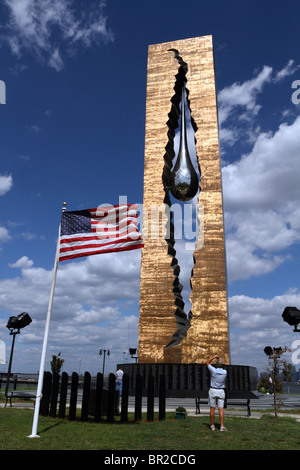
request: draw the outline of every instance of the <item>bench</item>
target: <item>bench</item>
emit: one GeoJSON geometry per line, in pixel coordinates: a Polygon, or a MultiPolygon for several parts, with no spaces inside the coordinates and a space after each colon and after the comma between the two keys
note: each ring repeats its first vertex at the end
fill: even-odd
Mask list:
{"type": "MultiPolygon", "coordinates": [[[[226,399],[225,401],[224,408],[228,408],[228,406],[246,406],[247,408],[247,416],[250,417],[251,415],[250,403],[250,399],[249,398],[247,399],[226,399]]],[[[196,407],[196,414],[200,414],[200,404],[208,404],[208,399],[198,398],[195,399],[196,407]]]]}
{"type": "Polygon", "coordinates": [[[6,399],[5,408],[7,405],[8,399],[10,403],[10,406],[12,406],[12,399],[14,398],[31,399],[35,399],[36,397],[36,391],[32,390],[19,390],[21,391],[15,390],[13,390],[6,393],[6,399]]]}

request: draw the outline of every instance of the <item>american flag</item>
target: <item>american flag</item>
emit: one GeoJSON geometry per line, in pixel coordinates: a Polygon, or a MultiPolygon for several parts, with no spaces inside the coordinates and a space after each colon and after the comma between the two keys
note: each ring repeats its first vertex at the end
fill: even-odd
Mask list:
{"type": "Polygon", "coordinates": [[[143,247],[142,238],[137,226],[137,205],[124,204],[116,206],[100,206],[94,209],[90,209],[78,211],[67,211],[62,213],[61,223],[60,244],[59,261],[86,256],[103,253],[123,251],[141,248],[143,247]]]}

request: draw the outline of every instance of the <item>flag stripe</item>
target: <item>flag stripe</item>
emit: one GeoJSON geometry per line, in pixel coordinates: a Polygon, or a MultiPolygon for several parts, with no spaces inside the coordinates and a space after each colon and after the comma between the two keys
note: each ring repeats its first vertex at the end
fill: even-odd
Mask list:
{"type": "Polygon", "coordinates": [[[97,254],[115,252],[123,251],[127,251],[140,248],[143,248],[143,244],[139,240],[134,245],[131,240],[130,244],[125,243],[119,244],[113,244],[109,247],[105,247],[104,246],[102,250],[97,244],[97,249],[87,248],[80,248],[75,251],[71,251],[62,253],[60,257],[60,261],[81,257],[97,254]]]}
{"type": "Polygon", "coordinates": [[[62,248],[64,244],[69,245],[73,243],[85,243],[90,240],[103,243],[102,239],[111,239],[111,242],[115,241],[119,241],[121,242],[125,240],[129,241],[138,239],[142,240],[142,239],[138,231],[134,230],[133,232],[129,231],[124,232],[124,236],[120,236],[118,231],[117,235],[107,232],[99,233],[99,235],[92,235],[81,233],[76,236],[72,235],[66,236],[60,238],[60,244],[62,248]],[[126,236],[130,234],[130,237],[126,236]]]}
{"type": "Polygon", "coordinates": [[[110,240],[105,243],[105,241],[97,238],[98,239],[91,239],[87,240],[85,239],[81,241],[80,240],[76,240],[70,243],[61,243],[60,253],[77,250],[78,247],[83,248],[81,249],[92,247],[90,248],[104,247],[112,245],[117,246],[117,244],[128,244],[137,242],[141,242],[141,238],[140,237],[134,240],[131,238],[116,239],[110,240]]]}

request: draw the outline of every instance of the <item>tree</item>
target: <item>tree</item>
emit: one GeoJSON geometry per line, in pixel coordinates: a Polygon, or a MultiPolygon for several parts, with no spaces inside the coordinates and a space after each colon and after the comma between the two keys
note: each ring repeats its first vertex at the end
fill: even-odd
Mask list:
{"type": "MultiPolygon", "coordinates": [[[[293,366],[292,364],[287,362],[288,361],[283,361],[283,371],[284,380],[289,383],[292,379],[293,373],[292,368],[293,370],[293,366]]],[[[288,386],[288,394],[289,392],[289,384],[288,386]]]]}
{"type": "Polygon", "coordinates": [[[282,367],[283,361],[280,359],[283,354],[290,350],[286,347],[282,348],[281,347],[277,348],[266,347],[264,352],[268,355],[271,369],[271,373],[273,390],[273,405],[275,413],[275,418],[277,418],[277,412],[280,406],[279,394],[280,394],[282,386],[281,381],[279,377],[279,372],[282,367]]]}
{"type": "Polygon", "coordinates": [[[260,393],[266,393],[268,391],[269,383],[269,379],[268,375],[261,377],[259,382],[257,386],[257,388],[260,393]]]}
{"type": "Polygon", "coordinates": [[[65,360],[60,357],[61,353],[60,351],[57,356],[55,355],[52,356],[52,361],[50,361],[50,362],[52,373],[56,373],[54,372],[60,373],[62,367],[65,360]]]}

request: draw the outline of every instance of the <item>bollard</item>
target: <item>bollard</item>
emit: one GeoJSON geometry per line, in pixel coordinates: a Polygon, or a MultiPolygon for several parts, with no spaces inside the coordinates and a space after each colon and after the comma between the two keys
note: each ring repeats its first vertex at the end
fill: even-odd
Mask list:
{"type": "Polygon", "coordinates": [[[65,372],[62,373],[61,385],[61,389],[59,401],[59,412],[58,416],[60,419],[64,419],[65,417],[65,413],[67,397],[68,381],[68,374],[65,372]]]}
{"type": "Polygon", "coordinates": [[[69,419],[70,420],[75,420],[76,416],[77,397],[78,389],[78,380],[79,378],[77,373],[73,371],[72,376],[71,393],[70,400],[69,419]]]}
{"type": "Polygon", "coordinates": [[[81,421],[87,421],[88,419],[89,396],[91,380],[91,376],[89,372],[85,372],[84,378],[83,393],[82,401],[81,416],[81,421]]]}
{"type": "Polygon", "coordinates": [[[147,421],[153,421],[154,417],[154,379],[153,375],[149,375],[148,378],[148,386],[147,405],[147,421]]]}
{"type": "Polygon", "coordinates": [[[135,399],[135,420],[137,421],[141,420],[142,414],[142,376],[139,374],[137,374],[136,376],[136,380],[135,399]]]}

